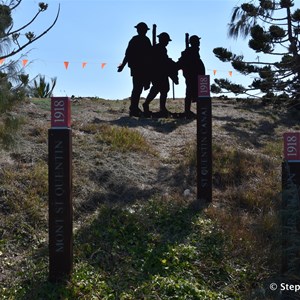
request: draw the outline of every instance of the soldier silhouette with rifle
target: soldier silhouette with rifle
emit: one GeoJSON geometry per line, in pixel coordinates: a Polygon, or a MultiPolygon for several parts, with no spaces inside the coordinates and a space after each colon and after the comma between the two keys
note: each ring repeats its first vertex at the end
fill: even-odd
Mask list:
{"type": "Polygon", "coordinates": [[[167,110],[166,105],[167,96],[170,89],[169,81],[169,77],[173,80],[175,84],[178,84],[178,72],[176,63],[172,59],[168,57],[167,50],[167,46],[171,40],[169,33],[163,32],[157,36],[159,40],[158,44],[155,43],[155,29],[153,32],[153,44],[151,60],[151,66],[150,75],[152,86],[149,92],[143,105],[144,112],[144,116],[148,117],[153,116],[152,112],[149,109],[149,105],[159,92],[160,94],[160,110],[158,114],[155,114],[159,117],[167,117],[172,114],[167,110]]]}
{"type": "Polygon", "coordinates": [[[146,23],[140,21],[135,27],[137,30],[138,35],[134,36],[129,42],[125,54],[123,61],[118,68],[118,72],[121,72],[127,63],[131,71],[133,87],[130,99],[130,116],[139,117],[142,115],[142,111],[139,108],[139,102],[141,94],[144,88],[146,91],[150,86],[149,67],[150,69],[151,50],[152,46],[150,40],[146,35],[149,29],[146,23]]]}
{"type": "Polygon", "coordinates": [[[188,33],[186,33],[186,49],[182,53],[177,63],[178,69],[181,69],[185,78],[186,85],[186,89],[185,106],[184,113],[186,118],[195,118],[196,116],[191,110],[191,103],[196,101],[198,97],[198,75],[205,75],[205,67],[203,61],[201,60],[199,52],[200,48],[200,38],[196,35],[192,35],[190,38],[188,33]]]}

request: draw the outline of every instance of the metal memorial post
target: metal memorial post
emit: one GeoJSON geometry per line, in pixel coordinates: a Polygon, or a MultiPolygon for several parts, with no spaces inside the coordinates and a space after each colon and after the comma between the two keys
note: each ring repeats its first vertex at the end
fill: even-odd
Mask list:
{"type": "Polygon", "coordinates": [[[282,265],[281,272],[284,280],[291,284],[294,284],[293,279],[299,277],[300,267],[300,204],[299,200],[300,180],[300,132],[289,132],[284,134],[284,161],[282,164],[282,265]]]}
{"type": "Polygon", "coordinates": [[[199,208],[204,205],[210,203],[212,200],[212,106],[210,94],[210,79],[209,75],[198,75],[198,89],[197,112],[197,207],[199,208]]]}
{"type": "Polygon", "coordinates": [[[73,268],[73,249],[72,245],[73,241],[73,227],[72,223],[73,219],[72,202],[72,141],[70,123],[71,116],[70,107],[70,99],[66,97],[53,97],[51,100],[51,128],[48,132],[49,162],[48,161],[49,175],[49,258],[49,280],[52,282],[57,282],[69,279],[73,268]]]}

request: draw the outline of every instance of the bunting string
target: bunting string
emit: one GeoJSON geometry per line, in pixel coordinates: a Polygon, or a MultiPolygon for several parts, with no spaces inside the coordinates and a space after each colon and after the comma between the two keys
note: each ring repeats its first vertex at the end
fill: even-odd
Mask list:
{"type": "Polygon", "coordinates": [[[222,73],[227,72],[230,77],[232,77],[233,73],[233,71],[228,71],[220,70],[212,69],[214,70],[209,69],[207,70],[211,72],[211,70],[213,74],[215,77],[217,73],[220,72],[222,73]]]}
{"type": "MultiPolygon", "coordinates": [[[[233,75],[233,71],[229,70],[231,71],[220,70],[214,69],[207,69],[208,72],[213,74],[215,77],[217,74],[218,73],[222,73],[226,72],[231,78],[233,75]]],[[[64,67],[67,71],[69,67],[69,65],[72,63],[68,61],[64,61],[63,64],[64,67]]],[[[29,61],[28,59],[23,59],[21,62],[23,67],[25,68],[29,61]]],[[[87,61],[83,61],[82,63],[81,61],[81,68],[84,69],[85,69],[88,63],[87,61]]],[[[107,66],[107,63],[105,62],[101,62],[100,64],[100,68],[103,69],[107,66]]],[[[2,65],[5,61],[4,57],[3,59],[0,59],[0,65],[2,65]]]]}

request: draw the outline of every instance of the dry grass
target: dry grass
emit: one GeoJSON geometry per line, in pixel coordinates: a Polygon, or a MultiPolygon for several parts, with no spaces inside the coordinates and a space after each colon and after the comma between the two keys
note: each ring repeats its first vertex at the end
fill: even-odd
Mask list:
{"type": "Polygon", "coordinates": [[[48,191],[48,168],[46,162],[40,161],[31,165],[20,164],[17,171],[13,168],[6,167],[1,173],[0,183],[3,195],[2,198],[2,209],[5,207],[7,218],[14,215],[22,215],[27,221],[28,225],[35,227],[44,222],[46,217],[44,209],[47,205],[48,191]]]}
{"type": "MultiPolygon", "coordinates": [[[[278,273],[280,268],[280,260],[277,258],[281,256],[280,239],[280,227],[281,177],[280,168],[277,160],[267,156],[258,154],[254,152],[246,152],[242,150],[215,144],[213,146],[213,179],[214,191],[213,195],[214,201],[205,211],[210,218],[216,221],[223,230],[228,240],[227,249],[233,256],[246,258],[253,267],[262,277],[266,276],[265,269],[266,265],[271,266],[271,272],[278,273]]],[[[196,144],[189,144],[186,149],[187,153],[185,162],[186,166],[195,168],[196,156],[196,144]]]]}
{"type": "Polygon", "coordinates": [[[24,125],[25,120],[21,117],[7,116],[2,121],[2,123],[0,119],[0,142],[2,146],[6,149],[10,149],[9,148],[14,146],[16,141],[16,137],[18,130],[23,123],[24,125]]]}
{"type": "Polygon", "coordinates": [[[106,144],[113,150],[124,152],[134,152],[136,151],[141,152],[150,153],[154,154],[155,152],[153,148],[144,136],[137,130],[126,127],[122,127],[106,124],[88,123],[80,127],[80,130],[87,133],[95,135],[95,141],[98,143],[102,143],[106,144]]]}
{"type": "MultiPolygon", "coordinates": [[[[35,102],[21,131],[22,140],[19,147],[2,153],[0,175],[0,269],[4,272],[0,276],[5,288],[0,289],[0,296],[4,299],[174,299],[219,299],[244,300],[251,294],[252,299],[268,299],[266,282],[271,278],[278,276],[280,249],[279,229],[280,175],[281,145],[272,133],[256,143],[261,133],[247,141],[248,131],[256,129],[248,121],[240,125],[240,111],[236,112],[236,102],[227,104],[216,111],[218,124],[214,129],[214,134],[224,140],[213,143],[213,203],[201,212],[195,212],[190,204],[195,200],[196,182],[196,150],[193,142],[195,131],[195,121],[161,120],[129,119],[127,113],[128,101],[91,101],[85,100],[74,101],[73,146],[73,178],[75,267],[72,279],[67,286],[58,286],[47,283],[47,162],[47,125],[44,117],[49,115],[49,101],[35,102]]],[[[256,118],[257,125],[266,115],[252,110],[249,118],[256,118]]]]}
{"type": "Polygon", "coordinates": [[[145,152],[151,152],[151,147],[143,135],[142,135],[137,131],[133,129],[129,129],[128,127],[121,127],[105,125],[102,125],[99,129],[98,133],[96,135],[96,141],[102,143],[100,142],[108,143],[113,150],[124,152],[136,151],[145,152]]]}

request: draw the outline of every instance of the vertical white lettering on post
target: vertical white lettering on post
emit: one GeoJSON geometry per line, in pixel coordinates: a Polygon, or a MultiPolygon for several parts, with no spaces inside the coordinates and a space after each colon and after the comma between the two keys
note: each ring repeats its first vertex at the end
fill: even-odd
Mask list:
{"type": "Polygon", "coordinates": [[[198,89],[197,112],[197,206],[198,208],[212,201],[212,108],[210,94],[210,81],[208,75],[199,75],[198,78],[198,89]]]}
{"type": "MultiPolygon", "coordinates": [[[[300,266],[294,263],[299,257],[299,247],[298,242],[300,239],[300,199],[299,195],[300,187],[300,132],[288,132],[283,135],[284,143],[284,160],[282,164],[282,205],[281,209],[282,231],[282,257],[281,272],[282,278],[290,279],[297,277],[300,271],[300,266]]],[[[283,297],[288,296],[284,290],[282,293],[283,297]]]]}
{"type": "Polygon", "coordinates": [[[57,282],[68,279],[71,274],[73,266],[73,247],[72,220],[73,216],[72,207],[72,144],[70,124],[70,98],[52,98],[51,107],[51,129],[49,129],[49,161],[48,165],[49,169],[49,280],[53,282],[57,282]]]}

